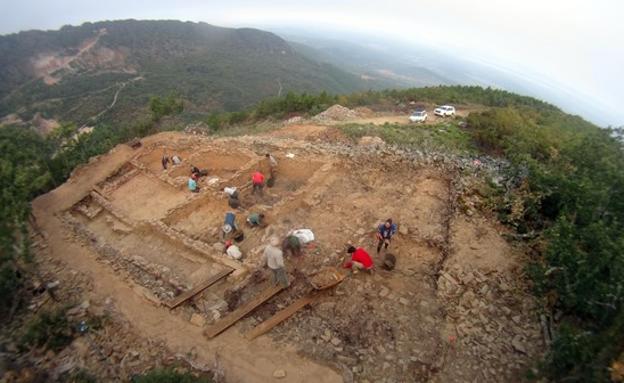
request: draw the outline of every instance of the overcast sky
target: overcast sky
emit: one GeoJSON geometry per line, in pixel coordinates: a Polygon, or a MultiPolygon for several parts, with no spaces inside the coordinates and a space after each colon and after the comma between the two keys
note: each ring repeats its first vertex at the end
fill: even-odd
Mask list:
{"type": "Polygon", "coordinates": [[[238,0],[219,1],[181,0],[109,0],[105,1],[75,0],[26,0],[14,1],[0,0],[0,34],[6,34],[28,29],[56,29],[65,24],[79,24],[86,21],[93,21],[129,18],[144,19],[173,19],[201,21],[223,26],[302,26],[312,29],[339,29],[381,35],[406,42],[433,45],[539,79],[564,86],[608,114],[606,120],[615,125],[624,125],[624,0],[406,0],[402,1],[384,0],[320,0],[312,1],[268,0],[260,1],[238,0]]]}

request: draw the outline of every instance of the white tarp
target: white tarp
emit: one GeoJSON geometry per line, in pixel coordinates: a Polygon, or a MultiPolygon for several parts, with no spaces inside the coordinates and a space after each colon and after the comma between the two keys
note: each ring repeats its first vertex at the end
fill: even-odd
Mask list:
{"type": "Polygon", "coordinates": [[[309,242],[314,241],[315,238],[313,232],[309,229],[298,229],[293,231],[289,234],[296,236],[301,242],[301,243],[305,244],[309,242]]]}

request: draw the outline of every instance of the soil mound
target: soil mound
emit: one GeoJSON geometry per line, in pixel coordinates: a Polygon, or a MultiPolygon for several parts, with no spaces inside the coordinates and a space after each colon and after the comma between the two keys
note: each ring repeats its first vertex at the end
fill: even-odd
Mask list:
{"type": "Polygon", "coordinates": [[[320,113],[313,117],[313,120],[321,122],[326,121],[342,121],[358,117],[358,115],[355,111],[337,104],[335,104],[324,111],[320,113]]]}

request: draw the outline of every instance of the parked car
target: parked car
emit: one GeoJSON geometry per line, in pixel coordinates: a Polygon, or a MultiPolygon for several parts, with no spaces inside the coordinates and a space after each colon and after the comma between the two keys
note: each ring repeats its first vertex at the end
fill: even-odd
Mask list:
{"type": "Polygon", "coordinates": [[[428,116],[426,111],[424,110],[416,110],[410,115],[409,120],[412,122],[425,122],[428,116]]]}
{"type": "Polygon", "coordinates": [[[443,105],[434,109],[434,114],[441,117],[452,116],[456,115],[455,114],[455,108],[452,106],[447,105],[443,105]]]}

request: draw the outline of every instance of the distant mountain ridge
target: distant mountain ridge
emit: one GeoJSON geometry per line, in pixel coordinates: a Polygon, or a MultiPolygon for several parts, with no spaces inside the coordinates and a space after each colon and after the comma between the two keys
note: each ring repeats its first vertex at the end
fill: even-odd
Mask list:
{"type": "Polygon", "coordinates": [[[191,113],[206,113],[215,110],[236,110],[252,104],[264,98],[289,91],[327,92],[342,93],[381,87],[378,83],[365,80],[329,64],[320,63],[297,52],[284,40],[272,33],[250,28],[235,29],[218,27],[203,23],[172,21],[147,21],[125,20],[88,23],[78,26],[66,26],[56,31],[28,31],[0,37],[0,117],[16,114],[23,120],[29,120],[39,113],[45,117],[88,124],[101,120],[116,121],[132,116],[145,106],[150,95],[164,95],[175,92],[185,99],[187,111],[191,113]]]}

